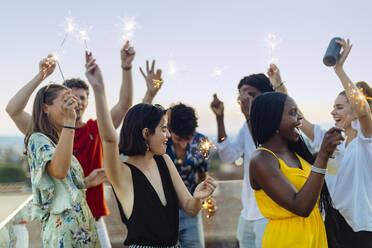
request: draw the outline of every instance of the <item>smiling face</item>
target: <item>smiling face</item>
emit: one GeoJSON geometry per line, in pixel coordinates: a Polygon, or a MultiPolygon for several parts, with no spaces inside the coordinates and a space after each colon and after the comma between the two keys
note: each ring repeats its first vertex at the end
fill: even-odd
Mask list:
{"type": "Polygon", "coordinates": [[[155,129],[155,130],[154,134],[147,136],[147,142],[149,146],[151,152],[155,154],[156,155],[162,155],[166,153],[167,146],[167,142],[170,137],[170,134],[167,127],[167,121],[165,116],[163,116],[160,122],[155,129]]]}
{"type": "Polygon", "coordinates": [[[192,141],[193,137],[193,135],[190,136],[186,139],[182,138],[175,134],[176,133],[171,132],[171,137],[173,144],[173,146],[177,149],[184,150],[186,149],[188,144],[192,141]]]}
{"type": "Polygon", "coordinates": [[[299,138],[300,135],[299,128],[302,124],[302,121],[303,117],[299,111],[295,102],[291,97],[287,97],[284,107],[283,112],[282,119],[281,119],[279,132],[282,137],[292,142],[297,142],[299,138]]]}
{"type": "Polygon", "coordinates": [[[342,128],[346,128],[351,127],[351,121],[355,119],[356,119],[354,112],[352,108],[345,95],[343,94],[339,94],[336,99],[333,107],[333,111],[331,113],[335,122],[335,126],[342,128]]]}
{"type": "Polygon", "coordinates": [[[63,100],[64,94],[67,90],[62,89],[58,91],[57,96],[53,101],[51,105],[45,104],[43,109],[44,113],[46,113],[50,123],[58,130],[60,130],[64,124],[64,114],[62,106],[64,104],[63,100]]]}
{"type": "Polygon", "coordinates": [[[88,105],[88,97],[87,90],[83,88],[79,88],[73,87],[70,89],[72,90],[72,94],[76,96],[79,100],[78,104],[78,108],[76,110],[76,119],[77,121],[81,121],[83,115],[88,105]]]}

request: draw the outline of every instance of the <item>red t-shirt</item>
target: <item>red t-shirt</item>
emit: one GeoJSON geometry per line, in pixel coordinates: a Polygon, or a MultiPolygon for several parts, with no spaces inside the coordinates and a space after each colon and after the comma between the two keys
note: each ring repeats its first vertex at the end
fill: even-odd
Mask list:
{"type": "MultiPolygon", "coordinates": [[[[76,129],[74,139],[73,153],[80,163],[83,169],[85,177],[89,175],[94,169],[101,168],[103,167],[103,158],[102,145],[98,130],[98,125],[96,120],[90,120],[86,124],[81,127],[76,129]]],[[[86,199],[92,213],[95,218],[108,215],[109,211],[106,204],[104,196],[103,184],[93,187],[87,189],[86,194],[86,199]]]]}

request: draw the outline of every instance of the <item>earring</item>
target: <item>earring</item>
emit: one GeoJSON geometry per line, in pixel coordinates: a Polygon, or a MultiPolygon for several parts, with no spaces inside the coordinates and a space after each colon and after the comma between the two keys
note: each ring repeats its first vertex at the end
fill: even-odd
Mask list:
{"type": "Polygon", "coordinates": [[[278,134],[279,134],[279,130],[276,130],[275,133],[278,134]]]}
{"type": "Polygon", "coordinates": [[[146,143],[146,151],[150,151],[150,148],[148,143],[146,143]]]}

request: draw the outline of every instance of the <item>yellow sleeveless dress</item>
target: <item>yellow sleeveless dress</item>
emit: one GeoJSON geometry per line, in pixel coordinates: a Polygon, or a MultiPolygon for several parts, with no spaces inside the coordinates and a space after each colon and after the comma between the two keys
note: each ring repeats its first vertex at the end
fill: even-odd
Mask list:
{"type": "MultiPolygon", "coordinates": [[[[318,207],[318,201],[317,203],[309,216],[305,218],[297,215],[287,210],[276,203],[262,190],[255,190],[255,195],[258,206],[263,216],[269,220],[264,233],[262,244],[263,248],[299,247],[300,248],[323,248],[328,247],[324,223],[318,207]]],[[[284,175],[292,184],[297,190],[301,189],[305,183],[311,171],[311,165],[306,161],[296,154],[299,159],[303,169],[288,167],[283,160],[279,158],[271,151],[265,148],[258,148],[272,153],[278,160],[280,164],[280,170],[284,175]]]]}

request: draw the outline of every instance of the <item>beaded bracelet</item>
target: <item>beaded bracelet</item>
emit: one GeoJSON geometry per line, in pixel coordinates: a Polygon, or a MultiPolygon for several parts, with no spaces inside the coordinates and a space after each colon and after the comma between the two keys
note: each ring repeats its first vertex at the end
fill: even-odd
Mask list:
{"type": "Polygon", "coordinates": [[[327,174],[328,170],[329,169],[323,169],[318,167],[312,166],[311,167],[311,171],[315,172],[316,173],[323,174],[323,175],[327,174]]]}

